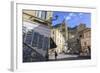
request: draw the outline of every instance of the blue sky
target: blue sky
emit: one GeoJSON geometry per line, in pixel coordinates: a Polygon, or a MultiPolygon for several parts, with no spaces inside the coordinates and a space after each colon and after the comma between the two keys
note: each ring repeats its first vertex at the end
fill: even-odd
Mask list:
{"type": "Polygon", "coordinates": [[[65,18],[65,23],[70,27],[75,27],[75,26],[80,24],[81,23],[87,24],[86,25],[87,27],[91,27],[91,14],[90,13],[76,12],[60,12],[57,11],[53,12],[53,19],[55,19],[56,14],[58,17],[58,19],[53,21],[52,22],[53,26],[54,25],[61,23],[62,23],[62,22],[65,18]]]}

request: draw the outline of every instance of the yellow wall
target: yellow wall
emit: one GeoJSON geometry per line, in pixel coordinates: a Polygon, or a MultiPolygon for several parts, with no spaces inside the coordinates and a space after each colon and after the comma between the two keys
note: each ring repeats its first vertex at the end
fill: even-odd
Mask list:
{"type": "Polygon", "coordinates": [[[65,42],[64,38],[59,29],[52,29],[51,32],[51,37],[53,37],[53,39],[57,46],[58,47],[54,49],[58,52],[56,53],[61,53],[63,51],[64,43],[65,42]],[[54,35],[53,33],[54,31],[54,35]]]}

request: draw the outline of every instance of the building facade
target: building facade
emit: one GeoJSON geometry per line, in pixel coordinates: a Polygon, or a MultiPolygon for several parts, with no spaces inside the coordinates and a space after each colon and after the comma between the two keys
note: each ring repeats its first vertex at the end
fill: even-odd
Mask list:
{"type": "Polygon", "coordinates": [[[22,15],[23,14],[22,18],[23,22],[22,28],[23,32],[23,62],[39,61],[46,60],[48,55],[48,50],[50,47],[50,33],[51,35],[50,31],[50,27],[51,23],[52,12],[43,11],[27,10],[23,10],[23,11],[22,15]]]}
{"type": "Polygon", "coordinates": [[[63,23],[52,26],[51,33],[51,38],[53,39],[57,46],[55,49],[57,53],[61,53],[67,50],[67,46],[66,43],[67,45],[66,41],[68,40],[68,33],[67,26],[63,21],[63,23]]]}
{"type": "Polygon", "coordinates": [[[85,29],[80,32],[80,36],[81,46],[81,51],[80,55],[89,56],[90,56],[91,52],[91,29],[89,28],[87,28],[85,29]]]}
{"type": "Polygon", "coordinates": [[[68,27],[68,50],[69,48],[68,53],[76,54],[80,54],[80,50],[81,46],[80,38],[79,35],[80,37],[79,32],[81,31],[85,29],[86,29],[86,28],[85,24],[79,24],[79,25],[72,28],[70,27],[68,27]]]}

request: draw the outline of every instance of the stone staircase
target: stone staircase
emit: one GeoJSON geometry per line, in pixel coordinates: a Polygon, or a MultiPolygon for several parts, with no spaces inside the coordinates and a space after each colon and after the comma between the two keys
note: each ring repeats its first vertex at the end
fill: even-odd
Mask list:
{"type": "Polygon", "coordinates": [[[42,61],[46,61],[46,57],[45,57],[37,51],[31,46],[25,43],[23,43],[23,62],[33,62],[42,61]]]}

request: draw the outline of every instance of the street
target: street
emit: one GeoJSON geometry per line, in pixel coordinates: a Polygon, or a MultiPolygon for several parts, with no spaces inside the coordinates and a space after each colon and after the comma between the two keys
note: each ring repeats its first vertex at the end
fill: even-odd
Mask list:
{"type": "Polygon", "coordinates": [[[68,54],[60,53],[62,54],[58,54],[56,59],[55,60],[55,55],[53,54],[49,56],[49,61],[53,61],[58,60],[56,61],[63,60],[77,60],[90,59],[90,56],[81,56],[73,54],[68,54]]]}
{"type": "MultiPolygon", "coordinates": [[[[78,56],[78,55],[66,54],[62,53],[57,55],[57,59],[61,59],[68,58],[77,58],[78,56]]],[[[55,59],[55,54],[53,54],[49,56],[49,59],[55,59]]]]}

